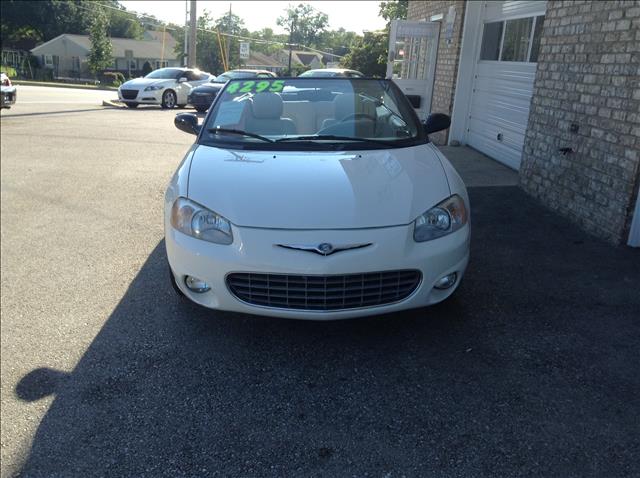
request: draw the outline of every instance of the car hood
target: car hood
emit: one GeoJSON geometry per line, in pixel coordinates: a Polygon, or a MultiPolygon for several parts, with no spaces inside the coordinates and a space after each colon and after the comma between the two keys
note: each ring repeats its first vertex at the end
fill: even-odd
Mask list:
{"type": "Polygon", "coordinates": [[[354,152],[233,151],[201,145],[193,151],[188,184],[188,197],[225,217],[237,226],[294,229],[340,229],[380,227],[409,224],[421,214],[450,195],[450,191],[444,169],[434,150],[428,145],[386,150],[369,150],[354,152]]]}
{"type": "Polygon", "coordinates": [[[203,93],[216,93],[220,91],[225,85],[224,83],[210,83],[202,85],[196,87],[191,90],[192,92],[203,93]]]}
{"type": "Polygon", "coordinates": [[[170,84],[174,84],[177,82],[172,79],[156,79],[139,78],[130,80],[122,84],[121,87],[122,89],[133,88],[137,88],[146,87],[152,85],[159,85],[166,86],[170,84]]]}

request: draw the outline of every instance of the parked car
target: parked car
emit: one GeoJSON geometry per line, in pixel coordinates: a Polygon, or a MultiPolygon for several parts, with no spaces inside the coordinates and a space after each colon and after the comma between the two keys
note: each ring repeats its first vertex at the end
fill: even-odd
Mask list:
{"type": "Polygon", "coordinates": [[[469,201],[465,185],[448,160],[428,139],[428,134],[448,128],[451,120],[445,114],[432,114],[423,126],[403,93],[391,80],[334,78],[290,78],[259,81],[229,80],[201,126],[196,114],[178,114],[175,119],[177,128],[196,135],[196,140],[170,182],[165,197],[165,242],[172,283],[177,292],[198,304],[215,309],[290,318],[326,320],[392,312],[434,304],[448,298],[459,285],[468,263],[470,238],[469,201]],[[286,101],[280,92],[299,89],[329,92],[334,101],[286,101]]]}
{"type": "Polygon", "coordinates": [[[187,97],[193,87],[207,82],[212,78],[211,74],[194,69],[182,68],[162,68],[153,71],[144,77],[125,82],[118,89],[118,98],[130,108],[135,108],[141,104],[161,105],[163,109],[176,107],[183,108],[187,105],[187,97]]]}
{"type": "Polygon", "coordinates": [[[300,74],[299,77],[313,77],[317,78],[324,77],[338,77],[357,78],[361,78],[365,76],[358,71],[354,70],[344,69],[328,69],[315,69],[309,70],[300,74]]]}
{"type": "Polygon", "coordinates": [[[210,80],[210,82],[193,89],[189,95],[188,104],[192,105],[197,111],[202,112],[206,111],[210,106],[218,93],[227,81],[231,79],[269,78],[273,78],[277,77],[274,73],[266,70],[246,70],[239,69],[228,71],[210,80]]]}
{"type": "Polygon", "coordinates": [[[9,109],[11,105],[15,104],[17,97],[17,90],[15,86],[13,86],[8,76],[3,72],[0,73],[1,95],[1,101],[0,108],[5,108],[9,109]]]}

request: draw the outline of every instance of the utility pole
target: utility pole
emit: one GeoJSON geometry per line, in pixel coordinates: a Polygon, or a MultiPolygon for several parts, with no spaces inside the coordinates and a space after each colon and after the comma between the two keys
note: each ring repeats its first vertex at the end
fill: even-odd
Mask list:
{"type": "Polygon", "coordinates": [[[196,68],[196,44],[197,22],[197,13],[196,0],[190,0],[190,16],[189,39],[189,49],[188,53],[189,57],[188,66],[192,68],[196,68]]]}
{"type": "Polygon", "coordinates": [[[289,38],[289,48],[288,69],[288,76],[292,76],[291,66],[292,60],[292,37],[295,26],[295,21],[296,17],[294,16],[293,15],[289,38]]]}
{"type": "MultiPolygon", "coordinates": [[[[231,69],[230,60],[230,50],[231,46],[232,38],[233,37],[229,36],[228,41],[226,45],[226,57],[228,65],[226,66],[230,69],[231,69]]],[[[232,5],[231,2],[229,7],[228,24],[228,30],[227,32],[230,36],[233,32],[232,31],[232,5]]]]}
{"type": "Polygon", "coordinates": [[[188,7],[189,3],[188,0],[185,0],[185,17],[184,40],[184,49],[183,66],[187,67],[188,57],[188,22],[189,18],[188,11],[188,7]]]}

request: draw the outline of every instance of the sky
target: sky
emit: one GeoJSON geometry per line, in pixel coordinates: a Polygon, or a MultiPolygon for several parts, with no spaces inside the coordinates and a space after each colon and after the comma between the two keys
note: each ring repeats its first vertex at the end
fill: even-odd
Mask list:
{"type": "MultiPolygon", "coordinates": [[[[282,29],[276,25],[276,19],[283,14],[284,9],[290,4],[295,6],[302,1],[209,1],[197,0],[197,10],[199,15],[206,9],[216,18],[228,12],[230,4],[233,13],[238,15],[244,20],[246,28],[253,32],[269,26],[277,33],[283,33],[282,29]]],[[[338,1],[313,0],[304,2],[312,5],[318,10],[329,15],[329,29],[337,29],[342,27],[349,31],[354,31],[361,34],[363,30],[377,30],[383,28],[386,22],[378,16],[379,6],[379,0],[373,1],[338,1]]],[[[185,17],[185,1],[159,1],[148,0],[144,1],[119,1],[125,8],[141,13],[150,14],[161,20],[183,24],[185,17]]]]}

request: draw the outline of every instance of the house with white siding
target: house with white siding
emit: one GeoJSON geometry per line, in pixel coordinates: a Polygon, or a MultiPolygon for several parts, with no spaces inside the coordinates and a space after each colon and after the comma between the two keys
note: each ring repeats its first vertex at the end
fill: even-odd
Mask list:
{"type": "MultiPolygon", "coordinates": [[[[163,36],[146,36],[144,40],[139,40],[120,38],[111,38],[112,47],[113,63],[108,70],[119,71],[128,76],[138,76],[142,71],[144,65],[147,61],[152,69],[170,66],[180,66],[180,60],[174,51],[175,41],[168,35],[163,36]]],[[[87,61],[91,47],[90,37],[86,35],[62,34],[32,49],[31,53],[37,58],[41,67],[53,70],[53,78],[77,78],[89,76],[87,61]]]]}

